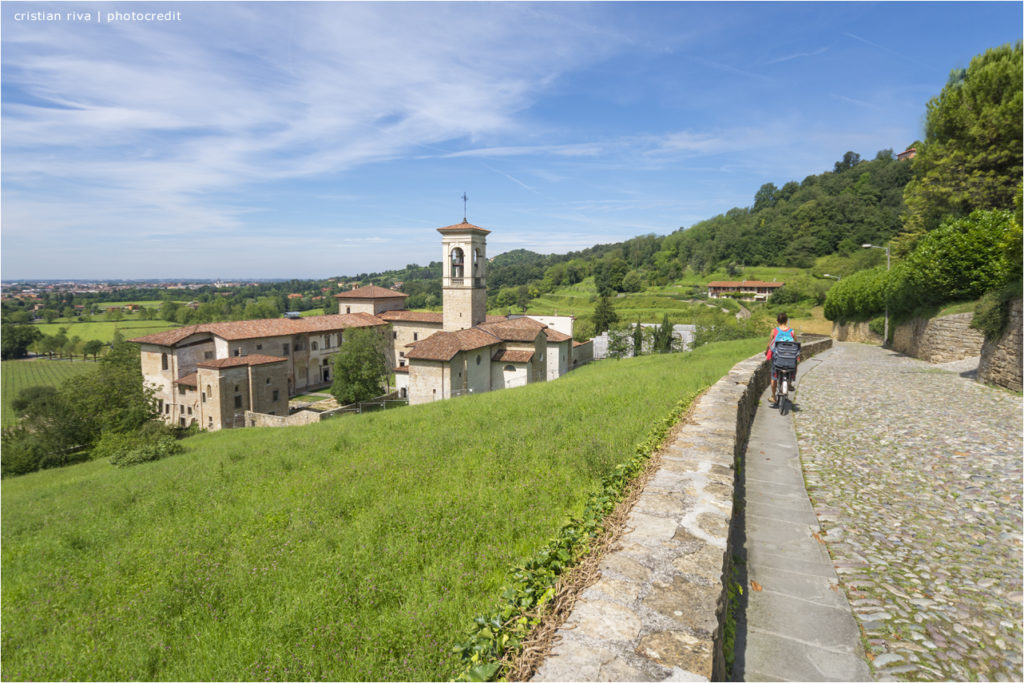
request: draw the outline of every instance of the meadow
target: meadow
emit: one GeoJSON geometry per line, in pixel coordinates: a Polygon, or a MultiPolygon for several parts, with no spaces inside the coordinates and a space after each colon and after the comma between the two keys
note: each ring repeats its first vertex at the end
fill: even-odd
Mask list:
{"type": "Polygon", "coordinates": [[[70,377],[93,370],[95,366],[92,362],[38,359],[34,360],[14,360],[0,362],[0,393],[3,401],[2,410],[2,427],[13,426],[17,421],[10,404],[22,389],[33,386],[59,386],[70,377]]]}
{"type": "Polygon", "coordinates": [[[66,322],[38,323],[34,324],[44,335],[53,336],[59,333],[60,328],[65,328],[69,337],[77,336],[84,340],[97,340],[107,343],[112,341],[115,331],[119,331],[125,339],[130,339],[180,327],[180,325],[162,320],[148,320],[134,319],[129,315],[122,320],[117,322],[109,321],[77,322],[66,322]]]}
{"type": "Polygon", "coordinates": [[[96,461],[6,480],[2,500],[2,642],[4,679],[207,680],[449,680],[461,667],[451,647],[466,636],[476,616],[492,612],[512,569],[533,556],[582,506],[616,465],[627,460],[655,422],[669,414],[679,400],[716,381],[738,361],[764,349],[762,339],[713,344],[690,353],[595,362],[553,382],[292,428],[221,431],[187,438],[185,454],[124,470],[96,461]]]}

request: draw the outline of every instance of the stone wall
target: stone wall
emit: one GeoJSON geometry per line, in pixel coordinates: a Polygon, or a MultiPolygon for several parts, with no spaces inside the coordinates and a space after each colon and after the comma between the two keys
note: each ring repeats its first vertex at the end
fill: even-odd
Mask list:
{"type": "MultiPolygon", "coordinates": [[[[737,460],[743,455],[760,396],[769,383],[769,366],[761,353],[737,364],[696,403],[687,421],[662,450],[662,463],[635,504],[625,525],[628,530],[600,561],[601,580],[583,592],[570,617],[558,632],[559,640],[532,680],[540,681],[657,680],[721,680],[724,675],[723,631],[728,607],[728,586],[732,571],[732,524],[737,460]]],[[[801,337],[805,359],[832,346],[831,337],[801,337]]]]}
{"type": "Polygon", "coordinates": [[[853,322],[842,324],[837,322],[833,324],[831,336],[834,340],[842,342],[853,342],[874,344],[881,345],[883,340],[881,335],[870,331],[868,322],[853,322]]]}
{"type": "Polygon", "coordinates": [[[969,327],[974,313],[963,313],[928,319],[916,318],[898,325],[893,330],[893,350],[933,363],[943,363],[981,355],[984,338],[982,333],[969,327]]]}
{"type": "Polygon", "coordinates": [[[998,342],[985,342],[982,348],[978,371],[978,378],[985,382],[1020,392],[1022,388],[1022,300],[1018,299],[1011,302],[1008,326],[998,342]]]}

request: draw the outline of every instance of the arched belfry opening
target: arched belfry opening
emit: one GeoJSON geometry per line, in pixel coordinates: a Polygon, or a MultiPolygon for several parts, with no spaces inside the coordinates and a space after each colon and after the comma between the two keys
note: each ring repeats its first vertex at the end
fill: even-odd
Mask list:
{"type": "Polygon", "coordinates": [[[462,249],[458,247],[451,250],[451,278],[464,278],[464,253],[462,249]]]}

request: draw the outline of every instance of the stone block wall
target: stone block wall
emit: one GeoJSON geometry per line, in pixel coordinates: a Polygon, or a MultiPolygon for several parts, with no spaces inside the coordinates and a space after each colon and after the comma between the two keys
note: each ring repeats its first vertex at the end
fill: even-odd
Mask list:
{"type": "Polygon", "coordinates": [[[853,342],[875,344],[881,345],[883,341],[882,336],[871,331],[868,322],[851,322],[846,324],[833,323],[832,338],[841,342],[853,342]]]}
{"type": "Polygon", "coordinates": [[[985,342],[982,348],[978,371],[978,378],[985,382],[1020,392],[1022,388],[1022,299],[1011,302],[1008,327],[997,342],[985,342]]]}
{"type": "Polygon", "coordinates": [[[916,318],[895,326],[893,333],[893,350],[933,363],[943,363],[981,355],[984,337],[980,332],[969,327],[974,313],[962,313],[930,319],[916,318]]]}
{"type": "MultiPolygon", "coordinates": [[[[722,680],[724,673],[723,631],[728,607],[728,587],[732,571],[732,526],[737,460],[743,455],[760,396],[769,383],[770,371],[762,353],[738,363],[696,403],[687,422],[662,450],[662,463],[631,510],[624,534],[600,563],[601,579],[582,593],[566,623],[557,631],[559,640],[532,680],[541,681],[659,680],[722,680]]],[[[805,359],[833,345],[831,337],[801,337],[805,359]]]]}

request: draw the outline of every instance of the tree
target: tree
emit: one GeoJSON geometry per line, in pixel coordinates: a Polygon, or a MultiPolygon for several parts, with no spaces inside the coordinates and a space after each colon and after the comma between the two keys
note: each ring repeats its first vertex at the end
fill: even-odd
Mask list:
{"type": "Polygon", "coordinates": [[[103,342],[96,340],[91,340],[86,342],[83,348],[83,352],[86,356],[91,355],[96,359],[99,353],[103,348],[104,346],[103,342]]]}
{"type": "Polygon", "coordinates": [[[624,330],[613,330],[609,332],[608,351],[608,355],[616,359],[620,359],[626,356],[629,351],[629,333],[624,330]]]}
{"type": "Polygon", "coordinates": [[[632,336],[633,356],[635,357],[641,355],[643,350],[643,329],[639,320],[638,320],[633,330],[632,336]]]}
{"type": "Polygon", "coordinates": [[[330,391],[341,405],[346,405],[378,396],[389,375],[385,340],[378,332],[367,328],[356,328],[345,332],[344,341],[334,359],[334,380],[330,391]]]}
{"type": "Polygon", "coordinates": [[[0,349],[2,349],[2,358],[5,360],[25,357],[30,346],[42,338],[42,334],[38,328],[26,325],[4,323],[0,329],[0,349]]]}
{"type": "Polygon", "coordinates": [[[965,216],[977,209],[1009,209],[1022,173],[1022,121],[1024,114],[1022,103],[1022,44],[1018,43],[991,49],[973,59],[967,69],[954,70],[942,92],[927,104],[925,141],[916,147],[918,153],[913,161],[913,178],[903,193],[908,211],[903,222],[909,232],[933,230],[946,215],[965,216]]]}
{"type": "Polygon", "coordinates": [[[594,334],[598,335],[609,329],[610,325],[618,321],[618,317],[614,310],[612,303],[608,295],[603,295],[599,297],[593,316],[594,324],[594,334]]]}
{"type": "Polygon", "coordinates": [[[658,353],[666,353],[672,351],[673,333],[673,329],[667,313],[665,313],[661,325],[656,329],[653,345],[654,350],[658,353]]]}

